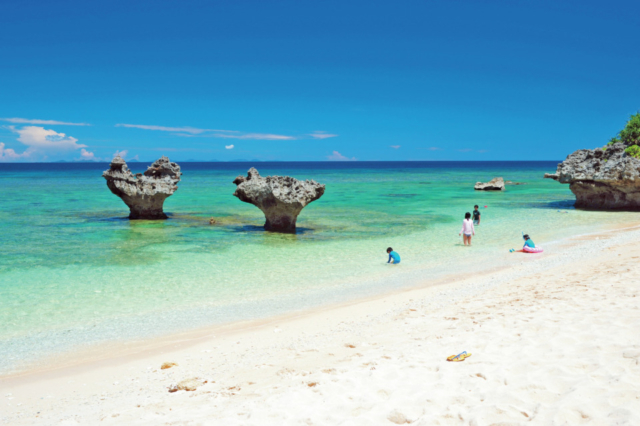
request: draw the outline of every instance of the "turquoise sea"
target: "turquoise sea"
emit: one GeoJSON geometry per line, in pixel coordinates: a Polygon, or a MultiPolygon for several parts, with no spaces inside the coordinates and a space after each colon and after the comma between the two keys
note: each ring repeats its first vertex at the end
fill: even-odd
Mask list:
{"type": "MultiPolygon", "coordinates": [[[[108,164],[0,164],[2,196],[0,203],[0,373],[15,371],[52,354],[107,341],[137,339],[214,324],[262,317],[358,298],[423,284],[446,275],[467,273],[508,263],[515,258],[507,250],[522,246],[521,232],[529,233],[538,245],[590,231],[601,225],[631,220],[633,214],[575,211],[569,186],[541,178],[545,172],[554,172],[557,162],[405,162],[333,163],[182,163],[183,176],[177,192],[164,203],[169,221],[129,221],[127,206],[109,191],[101,174],[108,164]],[[233,197],[235,176],[245,173],[255,165],[263,176],[276,174],[316,180],[327,185],[324,197],[302,210],[296,235],[269,234],[262,229],[264,217],[258,209],[233,197]],[[481,206],[482,220],[471,248],[463,246],[458,235],[464,213],[472,210],[474,203],[481,206]],[[475,192],[472,184],[498,176],[527,185],[509,186],[504,193],[475,192]],[[387,265],[386,247],[391,246],[403,257],[400,266],[387,265]],[[209,226],[209,217],[217,218],[217,225],[209,226]]],[[[144,171],[146,163],[130,163],[133,172],[144,171]]]]}

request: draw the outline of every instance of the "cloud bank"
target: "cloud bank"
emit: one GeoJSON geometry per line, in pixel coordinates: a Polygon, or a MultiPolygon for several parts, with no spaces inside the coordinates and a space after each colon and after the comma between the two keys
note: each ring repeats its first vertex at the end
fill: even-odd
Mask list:
{"type": "Polygon", "coordinates": [[[14,133],[18,134],[17,140],[27,147],[21,154],[15,150],[7,147],[4,143],[0,143],[0,161],[4,162],[25,160],[40,161],[47,158],[50,155],[54,155],[64,153],[71,151],[80,150],[80,159],[91,160],[96,159],[92,153],[84,149],[88,145],[79,144],[77,139],[62,133],[36,126],[27,126],[20,128],[13,126],[5,126],[14,133]]]}
{"type": "Polygon", "coordinates": [[[29,124],[52,125],[57,125],[80,126],[92,126],[88,123],[79,123],[65,122],[53,120],[28,119],[22,118],[0,118],[0,121],[10,122],[16,124],[29,124]]]}
{"type": "Polygon", "coordinates": [[[116,127],[135,128],[146,130],[162,131],[167,132],[173,132],[186,133],[190,135],[196,135],[208,132],[233,132],[235,131],[212,129],[205,129],[195,128],[187,126],[183,127],[171,127],[151,125],[146,125],[130,124],[120,123],[115,125],[116,127]]]}
{"type": "Polygon", "coordinates": [[[4,143],[0,143],[0,162],[11,162],[19,160],[29,158],[33,154],[34,150],[33,148],[27,148],[24,152],[20,154],[16,153],[14,149],[5,148],[6,145],[4,143]]]}
{"type": "Polygon", "coordinates": [[[13,126],[8,126],[10,130],[15,133],[19,134],[18,141],[28,146],[36,149],[48,151],[73,150],[87,147],[87,145],[77,143],[78,139],[68,136],[64,133],[58,133],[53,130],[49,130],[36,126],[28,126],[18,129],[13,126]]]}
{"type": "Polygon", "coordinates": [[[329,161],[357,161],[356,157],[349,158],[343,155],[337,151],[332,151],[334,152],[330,155],[326,157],[329,161]]]}
{"type": "Polygon", "coordinates": [[[339,136],[336,134],[332,134],[322,131],[316,131],[308,135],[315,139],[325,139],[335,137],[339,136]]]}
{"type": "Polygon", "coordinates": [[[135,128],[139,129],[156,131],[171,132],[176,136],[185,137],[206,137],[228,139],[251,140],[261,140],[280,141],[306,139],[310,138],[315,139],[325,139],[339,136],[336,134],[332,134],[322,131],[315,131],[309,134],[300,136],[285,135],[268,133],[248,133],[239,131],[229,130],[195,128],[187,126],[183,127],[177,127],[149,125],[118,123],[115,127],[135,128]]]}

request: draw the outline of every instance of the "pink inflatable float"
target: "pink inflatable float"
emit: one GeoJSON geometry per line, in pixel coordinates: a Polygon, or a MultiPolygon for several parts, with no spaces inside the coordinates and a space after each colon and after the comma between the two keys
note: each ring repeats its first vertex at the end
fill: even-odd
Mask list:
{"type": "Polygon", "coordinates": [[[523,247],[523,251],[527,253],[542,253],[543,251],[544,250],[540,247],[537,247],[533,248],[528,246],[524,246],[526,247],[523,247]]]}

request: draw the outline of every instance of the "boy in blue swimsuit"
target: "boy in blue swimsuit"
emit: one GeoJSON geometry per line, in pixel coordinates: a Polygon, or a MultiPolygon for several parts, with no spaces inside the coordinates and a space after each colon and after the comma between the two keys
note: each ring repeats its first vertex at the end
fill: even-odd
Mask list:
{"type": "Polygon", "coordinates": [[[397,264],[400,263],[401,260],[399,254],[396,252],[390,247],[387,250],[388,255],[389,253],[389,259],[387,263],[397,264]]]}
{"type": "Polygon", "coordinates": [[[535,244],[533,242],[530,238],[528,234],[525,234],[523,237],[525,241],[523,248],[526,247],[535,248],[535,244]]]}

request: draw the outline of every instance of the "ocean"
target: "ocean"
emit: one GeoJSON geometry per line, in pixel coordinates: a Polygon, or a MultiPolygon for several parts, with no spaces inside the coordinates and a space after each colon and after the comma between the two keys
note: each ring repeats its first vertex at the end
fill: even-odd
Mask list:
{"type": "MultiPolygon", "coordinates": [[[[602,226],[632,221],[633,213],[580,211],[573,209],[574,198],[567,186],[541,178],[545,172],[554,172],[557,162],[318,162],[256,163],[181,163],[183,174],[178,190],[165,203],[168,221],[129,221],[127,205],[109,191],[101,174],[108,163],[76,163],[0,164],[1,199],[0,204],[0,374],[14,372],[45,361],[51,355],[106,342],[146,338],[206,326],[287,313],[421,285],[445,276],[461,276],[522,260],[523,254],[511,254],[508,249],[521,247],[523,231],[540,245],[596,230],[602,226]],[[263,175],[285,175],[326,183],[325,195],[305,208],[298,219],[298,234],[292,235],[264,232],[264,215],[255,207],[233,197],[235,176],[244,175],[252,165],[263,175]],[[481,206],[482,220],[471,247],[464,247],[458,234],[465,212],[472,212],[474,203],[481,206]],[[486,181],[498,176],[524,185],[508,186],[506,192],[476,192],[473,188],[475,181],[486,181]],[[402,262],[395,266],[386,264],[389,245],[401,255],[402,262]],[[212,216],[218,223],[209,225],[212,216]]],[[[147,163],[129,163],[133,173],[145,171],[147,163]]]]}

